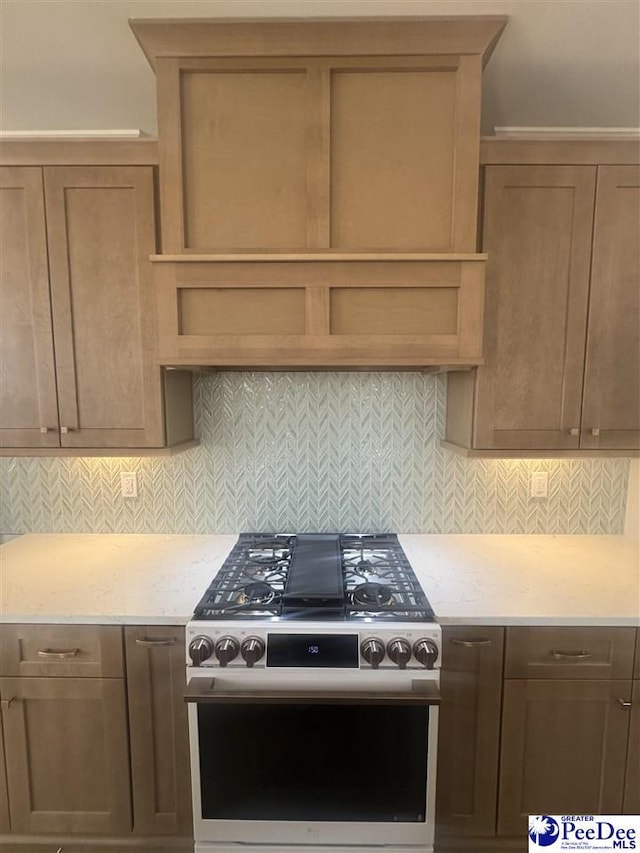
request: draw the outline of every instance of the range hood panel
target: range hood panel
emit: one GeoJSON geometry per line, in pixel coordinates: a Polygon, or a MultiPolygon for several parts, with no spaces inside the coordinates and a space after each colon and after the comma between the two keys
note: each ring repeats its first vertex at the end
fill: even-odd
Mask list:
{"type": "Polygon", "coordinates": [[[476,250],[481,75],[483,66],[507,19],[462,17],[376,20],[132,21],[131,26],[157,73],[162,224],[163,268],[156,267],[161,302],[161,337],[170,327],[173,344],[161,338],[162,363],[173,352],[173,364],[192,357],[206,364],[349,366],[452,363],[477,364],[481,359],[483,264],[476,250]],[[247,319],[265,311],[265,322],[284,318],[276,352],[272,336],[255,334],[255,324],[241,329],[244,299],[247,319]],[[392,268],[413,259],[420,262],[404,285],[408,266],[392,268]],[[197,271],[201,282],[187,288],[184,279],[197,271]],[[354,316],[352,325],[344,317],[347,305],[354,316]],[[241,287],[234,295],[220,290],[241,287]]]}

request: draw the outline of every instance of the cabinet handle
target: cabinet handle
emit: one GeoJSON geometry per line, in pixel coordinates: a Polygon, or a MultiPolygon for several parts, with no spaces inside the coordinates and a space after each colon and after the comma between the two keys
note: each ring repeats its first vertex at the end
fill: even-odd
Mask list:
{"type": "Polygon", "coordinates": [[[175,640],[174,636],[169,638],[162,638],[158,639],[150,638],[136,638],[135,642],[138,645],[147,647],[170,646],[175,644],[175,640]]]}
{"type": "Polygon", "coordinates": [[[61,426],[60,431],[62,434],[66,434],[73,431],[73,427],[61,426]]]}
{"type": "Polygon", "coordinates": [[[591,429],[591,432],[592,436],[596,437],[600,435],[600,428],[595,427],[591,429]]]}
{"type": "Polygon", "coordinates": [[[15,697],[11,697],[8,699],[4,699],[0,701],[0,708],[3,710],[8,710],[12,702],[14,701],[15,697]]]}
{"type": "Polygon", "coordinates": [[[579,436],[580,432],[579,428],[570,428],[568,431],[571,436],[579,436]]]}
{"type": "Polygon", "coordinates": [[[41,434],[46,434],[49,432],[49,428],[45,426],[41,426],[39,431],[40,431],[41,434]]]}
{"type": "Polygon", "coordinates": [[[630,701],[625,700],[621,697],[617,697],[617,700],[620,705],[623,709],[631,708],[632,706],[632,702],[630,701]]]}
{"type": "Polygon", "coordinates": [[[552,650],[550,654],[555,660],[563,659],[582,660],[587,659],[591,657],[591,653],[587,651],[578,651],[572,652],[558,651],[552,650]]]}
{"type": "Polygon", "coordinates": [[[77,656],[81,650],[77,648],[66,650],[55,650],[49,649],[39,650],[37,653],[38,657],[49,659],[65,659],[77,656]]]}
{"type": "Polygon", "coordinates": [[[488,638],[484,638],[472,640],[464,640],[456,638],[451,638],[450,641],[452,645],[468,648],[472,648],[484,646],[488,646],[492,644],[492,640],[488,638]]]}

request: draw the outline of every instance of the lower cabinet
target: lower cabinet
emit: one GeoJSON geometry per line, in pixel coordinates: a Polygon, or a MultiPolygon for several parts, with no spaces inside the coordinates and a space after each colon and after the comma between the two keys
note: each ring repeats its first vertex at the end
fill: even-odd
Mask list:
{"type": "Polygon", "coordinates": [[[14,833],[83,834],[99,833],[120,835],[131,830],[131,818],[126,711],[124,681],[120,679],[53,678],[1,678],[0,683],[11,828],[14,833]]]}
{"type": "MultiPolygon", "coordinates": [[[[630,716],[629,739],[627,757],[627,762],[623,808],[623,813],[636,815],[640,814],[640,680],[634,680],[633,684],[631,706],[628,710],[630,716]]],[[[640,667],[640,658],[636,658],[636,668],[640,667]]]]}
{"type": "Polygon", "coordinates": [[[622,811],[629,722],[629,712],[621,703],[631,701],[631,681],[507,680],[504,695],[498,834],[526,836],[529,814],[616,814],[622,811]]]}
{"type": "Polygon", "coordinates": [[[439,758],[437,776],[437,825],[439,837],[462,834],[492,837],[495,833],[502,680],[504,628],[444,627],[443,632],[441,683],[442,702],[439,719],[439,758]]]}
{"type": "Polygon", "coordinates": [[[184,629],[167,627],[125,628],[125,638],[131,747],[131,767],[133,791],[134,829],[135,834],[189,836],[192,831],[192,819],[187,707],[183,699],[185,683],[184,629]]]}
{"type": "Polygon", "coordinates": [[[0,625],[0,697],[3,717],[0,735],[0,848],[8,853],[82,853],[107,847],[123,853],[134,851],[181,853],[193,849],[187,715],[182,697],[185,685],[184,634],[183,627],[133,627],[0,625]]]}
{"type": "Polygon", "coordinates": [[[7,786],[6,769],[6,763],[4,749],[4,736],[1,724],[0,727],[0,833],[8,833],[10,829],[9,807],[7,786]]]}
{"type": "Polygon", "coordinates": [[[634,654],[636,628],[497,628],[445,626],[443,644],[436,828],[436,851],[526,851],[528,814],[640,814],[640,638],[634,654]]]}

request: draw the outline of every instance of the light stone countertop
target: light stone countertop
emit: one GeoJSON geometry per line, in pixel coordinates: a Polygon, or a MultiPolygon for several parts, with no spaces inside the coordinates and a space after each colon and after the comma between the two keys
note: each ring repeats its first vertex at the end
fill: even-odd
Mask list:
{"type": "MultiPolygon", "coordinates": [[[[399,538],[441,624],[494,625],[597,625],[640,626],[640,563],[638,542],[619,536],[528,535],[431,535],[405,534],[399,538]]],[[[27,534],[0,546],[0,616],[4,622],[123,624],[184,624],[238,537],[234,535],[58,534],[27,534]]]]}
{"type": "Polygon", "coordinates": [[[400,541],[441,624],[474,625],[580,625],[640,626],[640,554],[638,541],[619,536],[572,535],[400,535],[400,541]]]}

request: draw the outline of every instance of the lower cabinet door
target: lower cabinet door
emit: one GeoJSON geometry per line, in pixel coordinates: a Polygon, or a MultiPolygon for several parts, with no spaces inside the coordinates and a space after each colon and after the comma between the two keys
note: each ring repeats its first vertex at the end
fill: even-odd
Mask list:
{"type": "Polygon", "coordinates": [[[185,641],[183,628],[145,627],[125,629],[134,812],[134,830],[136,834],[155,835],[193,836],[187,707],[183,697],[185,686],[185,641]]]}
{"type": "Polygon", "coordinates": [[[628,710],[630,717],[630,723],[624,800],[623,813],[636,815],[640,814],[640,680],[633,680],[632,705],[628,710]]]}
{"type": "Polygon", "coordinates": [[[503,628],[445,627],[443,631],[443,651],[441,675],[442,702],[439,718],[436,831],[439,838],[451,835],[495,836],[503,651],[503,628]]]}
{"type": "Polygon", "coordinates": [[[594,681],[506,680],[504,692],[498,823],[499,834],[526,837],[528,814],[617,814],[622,808],[630,711],[621,704],[631,700],[631,681],[594,681]]]}
{"type": "Polygon", "coordinates": [[[0,833],[8,833],[10,830],[10,822],[8,798],[6,774],[6,764],[4,750],[4,741],[2,727],[0,724],[0,833]]]}
{"type": "Polygon", "coordinates": [[[83,833],[122,834],[131,830],[131,813],[126,711],[124,682],[120,679],[67,678],[1,678],[0,683],[11,827],[13,833],[41,833],[62,834],[83,833]]]}

